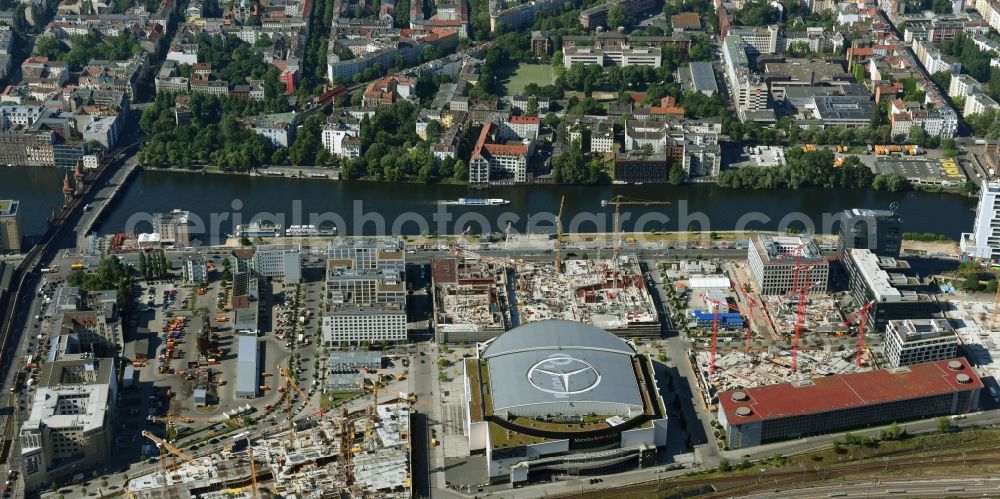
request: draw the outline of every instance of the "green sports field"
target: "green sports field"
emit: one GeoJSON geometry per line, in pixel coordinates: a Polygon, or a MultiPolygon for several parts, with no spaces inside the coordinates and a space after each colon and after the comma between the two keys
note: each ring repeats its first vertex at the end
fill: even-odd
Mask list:
{"type": "Polygon", "coordinates": [[[520,64],[513,73],[506,85],[506,91],[507,95],[516,95],[521,93],[526,85],[533,82],[541,86],[547,85],[553,83],[553,74],[551,65],[545,64],[520,64]]]}

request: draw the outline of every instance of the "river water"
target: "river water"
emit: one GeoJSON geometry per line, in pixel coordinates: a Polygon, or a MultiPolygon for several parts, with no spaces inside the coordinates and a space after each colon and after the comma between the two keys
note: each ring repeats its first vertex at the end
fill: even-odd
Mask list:
{"type": "MultiPolygon", "coordinates": [[[[674,230],[701,227],[706,230],[759,229],[777,230],[789,226],[823,232],[830,222],[823,219],[844,209],[858,207],[885,209],[897,201],[906,231],[942,233],[954,238],[972,228],[975,200],[954,195],[921,192],[885,193],[861,189],[836,190],[808,189],[785,191],[719,189],[714,184],[613,186],[526,185],[474,190],[461,186],[356,182],[145,171],[138,173],[127,190],[97,229],[100,233],[149,230],[151,214],[176,208],[192,211],[196,231],[206,243],[231,233],[235,224],[261,217],[286,225],[330,222],[347,234],[399,233],[409,235],[428,233],[454,233],[470,226],[475,233],[504,230],[509,220],[514,231],[551,232],[561,196],[565,196],[563,223],[567,232],[611,231],[613,210],[600,202],[618,195],[657,201],[670,201],[671,205],[623,206],[623,229],[674,230]],[[511,201],[507,206],[474,207],[439,204],[439,200],[455,200],[461,197],[505,198],[511,201]]],[[[0,198],[21,199],[25,235],[40,235],[51,211],[60,205],[63,170],[9,167],[0,169],[0,198]]]]}

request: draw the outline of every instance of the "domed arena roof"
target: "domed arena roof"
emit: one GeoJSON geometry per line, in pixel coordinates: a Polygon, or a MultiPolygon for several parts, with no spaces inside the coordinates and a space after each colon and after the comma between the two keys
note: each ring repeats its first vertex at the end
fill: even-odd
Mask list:
{"type": "Polygon", "coordinates": [[[581,416],[589,414],[606,415],[624,415],[642,410],[643,402],[632,359],[636,352],[629,344],[612,334],[595,327],[577,322],[561,320],[547,320],[527,324],[505,332],[488,344],[480,353],[480,358],[487,360],[494,412],[530,417],[543,417],[549,415],[581,416]]]}
{"type": "Polygon", "coordinates": [[[505,332],[492,341],[483,352],[481,358],[488,358],[513,352],[542,349],[583,349],[604,350],[633,356],[636,352],[628,343],[614,335],[598,328],[578,322],[563,320],[544,320],[523,325],[505,332]]]}

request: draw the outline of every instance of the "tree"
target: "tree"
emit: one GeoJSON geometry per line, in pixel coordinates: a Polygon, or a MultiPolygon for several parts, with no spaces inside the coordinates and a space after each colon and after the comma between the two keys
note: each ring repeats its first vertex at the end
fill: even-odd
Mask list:
{"type": "Polygon", "coordinates": [[[897,440],[901,438],[904,432],[900,427],[898,423],[894,422],[881,434],[881,440],[897,440]]]}
{"type": "Polygon", "coordinates": [[[627,28],[629,24],[629,15],[624,5],[620,4],[615,4],[609,11],[607,17],[607,27],[611,29],[622,28],[627,28]]]}
{"type": "Polygon", "coordinates": [[[149,279],[149,275],[148,271],[147,264],[144,252],[140,251],[139,253],[138,266],[138,272],[142,275],[144,279],[149,279]]]}
{"type": "Polygon", "coordinates": [[[668,175],[668,181],[670,184],[677,185],[681,184],[684,181],[685,175],[683,168],[680,164],[674,164],[672,165],[668,175]]]}
{"type": "Polygon", "coordinates": [[[950,138],[946,138],[941,140],[941,147],[943,150],[945,157],[953,158],[959,154],[957,149],[955,140],[950,138]]]}
{"type": "Polygon", "coordinates": [[[272,43],[270,36],[266,33],[262,33],[259,38],[255,41],[253,46],[256,48],[264,48],[269,47],[272,43]]]}
{"type": "Polygon", "coordinates": [[[737,24],[748,26],[762,26],[778,22],[781,16],[779,10],[764,0],[745,3],[743,7],[736,14],[737,24]]]}
{"type": "Polygon", "coordinates": [[[277,148],[273,153],[270,158],[271,164],[276,165],[282,165],[286,163],[287,159],[287,150],[284,148],[277,148]]]}
{"type": "Polygon", "coordinates": [[[469,174],[467,166],[465,162],[461,160],[457,160],[454,165],[454,172],[453,177],[455,180],[464,181],[468,180],[468,176],[469,174]]]}
{"type": "Polygon", "coordinates": [[[942,417],[937,418],[936,423],[937,430],[941,433],[948,433],[951,428],[951,424],[950,419],[944,416],[940,416],[942,417]]]}

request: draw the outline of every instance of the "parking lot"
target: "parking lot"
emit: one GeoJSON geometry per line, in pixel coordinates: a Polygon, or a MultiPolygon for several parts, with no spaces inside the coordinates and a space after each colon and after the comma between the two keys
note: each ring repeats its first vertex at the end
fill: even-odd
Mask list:
{"type": "MultiPolygon", "coordinates": [[[[283,395],[285,382],[278,368],[288,366],[298,374],[299,384],[314,402],[310,409],[305,402],[297,403],[296,411],[319,410],[319,399],[313,396],[325,378],[325,361],[319,353],[321,340],[318,314],[323,294],[322,272],[317,270],[306,275],[312,279],[300,284],[260,279],[257,303],[259,315],[261,351],[259,384],[261,388],[260,397],[249,399],[235,397],[238,335],[231,322],[230,290],[223,286],[218,272],[210,272],[209,282],[200,286],[164,281],[142,285],[138,290],[141,305],[137,333],[133,339],[147,337],[149,360],[140,368],[136,387],[125,391],[135,393],[122,407],[130,407],[125,416],[136,417],[137,426],[144,427],[139,420],[145,418],[150,426],[161,428],[167,414],[174,418],[178,429],[198,429],[226,419],[228,414],[250,408],[245,415],[256,418],[285,406],[279,402],[283,395]],[[207,405],[196,404],[195,393],[197,388],[207,389],[207,405]],[[156,404],[150,394],[167,394],[167,388],[172,396],[156,404]]],[[[284,414],[271,415],[271,420],[282,421],[284,414]]],[[[122,444],[131,442],[127,436],[122,444]]]]}

